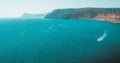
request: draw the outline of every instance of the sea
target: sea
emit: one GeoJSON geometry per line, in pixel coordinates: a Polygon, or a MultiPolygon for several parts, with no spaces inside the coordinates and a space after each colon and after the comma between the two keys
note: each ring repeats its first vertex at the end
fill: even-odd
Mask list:
{"type": "Polygon", "coordinates": [[[95,20],[77,20],[57,19],[50,19],[32,18],[0,18],[0,63],[120,63],[120,24],[108,22],[99,21],[95,20]]]}

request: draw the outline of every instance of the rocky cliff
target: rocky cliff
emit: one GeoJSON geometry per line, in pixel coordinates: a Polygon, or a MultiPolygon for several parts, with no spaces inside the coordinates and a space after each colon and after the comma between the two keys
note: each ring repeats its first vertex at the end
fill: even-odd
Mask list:
{"type": "Polygon", "coordinates": [[[53,18],[68,19],[73,19],[78,20],[83,19],[87,19],[90,20],[88,19],[96,20],[107,21],[111,22],[118,23],[120,22],[120,8],[79,8],[77,9],[58,9],[54,10],[45,17],[46,18],[53,18]]]}
{"type": "Polygon", "coordinates": [[[116,23],[120,23],[120,13],[102,13],[104,14],[100,14],[93,18],[95,20],[107,21],[116,23]]]}

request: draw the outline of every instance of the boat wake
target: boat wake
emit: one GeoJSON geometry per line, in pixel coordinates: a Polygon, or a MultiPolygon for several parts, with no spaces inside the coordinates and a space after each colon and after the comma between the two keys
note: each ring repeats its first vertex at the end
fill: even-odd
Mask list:
{"type": "Polygon", "coordinates": [[[101,42],[103,40],[107,37],[107,31],[105,30],[103,30],[103,34],[99,37],[97,38],[97,42],[101,42]]]}

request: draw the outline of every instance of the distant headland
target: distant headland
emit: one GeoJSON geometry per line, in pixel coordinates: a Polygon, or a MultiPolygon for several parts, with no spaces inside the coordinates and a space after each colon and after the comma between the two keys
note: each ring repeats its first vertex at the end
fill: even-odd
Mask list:
{"type": "Polygon", "coordinates": [[[45,14],[33,14],[29,13],[25,13],[20,17],[29,18],[43,18],[47,15],[45,14]]]}
{"type": "Polygon", "coordinates": [[[106,21],[116,23],[120,23],[120,8],[75,8],[77,9],[73,8],[70,8],[66,9],[56,9],[52,11],[52,12],[45,16],[45,18],[51,18],[66,19],[72,19],[79,20],[83,19],[88,20],[95,20],[106,21]]]}

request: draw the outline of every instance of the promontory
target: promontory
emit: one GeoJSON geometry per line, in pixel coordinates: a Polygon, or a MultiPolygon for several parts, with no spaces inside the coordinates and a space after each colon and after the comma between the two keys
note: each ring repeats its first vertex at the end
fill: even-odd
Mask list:
{"type": "Polygon", "coordinates": [[[69,8],[65,9],[56,9],[52,11],[52,12],[45,16],[45,18],[53,18],[64,19],[68,19],[81,20],[81,19],[88,20],[93,20],[106,21],[116,23],[120,23],[120,8],[75,8],[77,9],[73,8],[69,8]]]}

